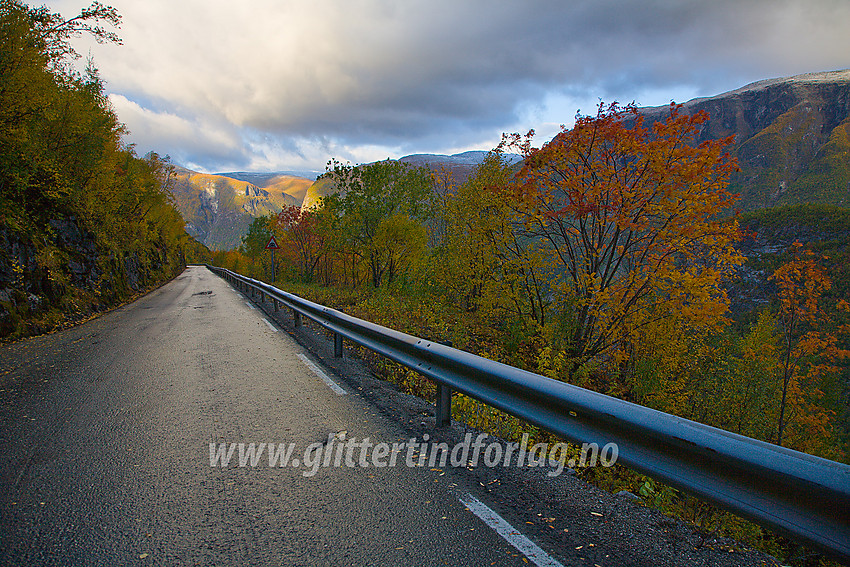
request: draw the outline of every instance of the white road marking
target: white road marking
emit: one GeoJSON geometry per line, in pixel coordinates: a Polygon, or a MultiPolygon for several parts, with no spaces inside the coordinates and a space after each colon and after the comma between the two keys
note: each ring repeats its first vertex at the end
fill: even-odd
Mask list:
{"type": "Polygon", "coordinates": [[[303,354],[299,353],[298,355],[306,365],[338,395],[344,395],[348,392],[345,390],[329,377],[303,354]]]}
{"type": "Polygon", "coordinates": [[[246,305],[251,309],[254,310],[255,308],[252,304],[246,301],[245,304],[246,305]]]}
{"type": "Polygon", "coordinates": [[[278,330],[278,328],[271,323],[268,319],[264,318],[261,319],[266,323],[272,331],[277,332],[278,330]]]}
{"type": "Polygon", "coordinates": [[[523,535],[506,521],[501,516],[470,494],[464,493],[458,493],[455,497],[474,514],[538,567],[563,567],[563,565],[549,555],[529,539],[523,535]]]}

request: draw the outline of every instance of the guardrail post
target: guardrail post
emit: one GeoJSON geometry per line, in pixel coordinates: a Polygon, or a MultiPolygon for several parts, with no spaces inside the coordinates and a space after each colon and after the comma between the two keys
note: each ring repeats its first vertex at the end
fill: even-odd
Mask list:
{"type": "Polygon", "coordinates": [[[436,427],[444,427],[450,425],[451,421],[451,399],[452,391],[450,387],[441,383],[437,383],[436,405],[435,412],[435,423],[436,427]]]}
{"type": "Polygon", "coordinates": [[[293,309],[293,321],[294,327],[299,327],[301,324],[301,313],[293,309]]]}
{"type": "Polygon", "coordinates": [[[334,357],[339,358],[343,357],[343,339],[342,335],[338,333],[334,333],[334,357]]]}
{"type": "Polygon", "coordinates": [[[279,304],[277,299],[273,298],[273,302],[274,312],[278,312],[279,310],[279,304]]]}

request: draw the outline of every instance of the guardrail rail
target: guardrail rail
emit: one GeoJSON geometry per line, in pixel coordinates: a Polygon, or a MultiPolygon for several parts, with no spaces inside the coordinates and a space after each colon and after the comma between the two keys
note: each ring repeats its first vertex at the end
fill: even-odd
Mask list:
{"type": "Polygon", "coordinates": [[[273,300],[275,312],[282,305],[292,310],[296,326],[304,315],[334,333],[335,356],[342,356],[343,339],[356,343],[424,375],[438,385],[436,416],[438,425],[449,422],[451,390],[460,392],[575,443],[618,444],[618,460],[631,468],[754,521],[794,539],[800,540],[846,563],[850,563],[850,466],[729,432],[581,388],[365,321],[304,299],[257,280],[210,265],[206,267],[245,293],[266,295],[273,300]]]}

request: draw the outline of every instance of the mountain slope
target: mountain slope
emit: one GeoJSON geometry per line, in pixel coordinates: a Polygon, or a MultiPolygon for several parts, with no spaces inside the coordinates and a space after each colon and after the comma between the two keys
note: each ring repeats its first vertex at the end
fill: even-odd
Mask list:
{"type": "MultiPolygon", "coordinates": [[[[703,128],[700,141],[732,135],[736,136],[732,151],[738,159],[741,170],[731,181],[731,188],[741,194],[740,208],[750,210],[788,204],[823,203],[850,207],[850,69],[761,81],[714,97],[695,99],[684,104],[683,111],[693,113],[703,110],[709,113],[711,119],[703,128]]],[[[662,118],[668,111],[667,106],[640,109],[649,122],[662,118]]]]}
{"type": "Polygon", "coordinates": [[[277,213],[286,205],[300,205],[312,181],[308,179],[278,174],[257,174],[247,179],[250,174],[236,174],[218,175],[198,173],[184,168],[176,168],[171,184],[171,189],[177,207],[186,221],[186,229],[188,233],[212,249],[230,249],[239,245],[243,236],[254,217],[277,213]]]}
{"type": "MultiPolygon", "coordinates": [[[[451,172],[457,182],[462,183],[472,174],[475,169],[488,155],[489,151],[468,151],[462,153],[451,155],[429,154],[414,154],[400,158],[399,161],[419,167],[424,166],[438,172],[444,169],[451,172]]],[[[522,160],[521,156],[514,154],[504,154],[509,163],[514,163],[522,160]]]]}

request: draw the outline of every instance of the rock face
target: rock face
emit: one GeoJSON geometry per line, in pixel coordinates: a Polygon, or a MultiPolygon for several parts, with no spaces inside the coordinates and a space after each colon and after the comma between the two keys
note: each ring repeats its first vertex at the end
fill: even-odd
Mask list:
{"type": "Polygon", "coordinates": [[[216,175],[204,174],[181,168],[177,168],[170,188],[177,208],[186,222],[186,229],[189,234],[210,248],[222,250],[234,248],[241,244],[241,239],[254,217],[277,213],[286,205],[299,205],[312,181],[305,178],[276,174],[228,174],[216,175]]]}
{"type": "Polygon", "coordinates": [[[75,216],[54,217],[48,221],[49,230],[37,240],[0,226],[0,339],[47,331],[62,318],[69,322],[86,316],[176,274],[183,266],[178,251],[167,251],[158,243],[122,252],[105,249],[98,243],[94,234],[83,228],[75,216]]]}
{"type": "MultiPolygon", "coordinates": [[[[731,188],[741,194],[740,206],[744,211],[787,204],[824,203],[850,207],[850,69],[761,81],[715,97],[695,99],[684,104],[684,112],[707,111],[711,119],[701,130],[700,141],[734,135],[733,153],[738,159],[742,171],[732,179],[731,188]]],[[[668,111],[666,106],[640,109],[649,122],[662,118],[668,111]]]]}
{"type": "Polygon", "coordinates": [[[268,210],[268,206],[270,194],[268,191],[261,189],[254,185],[249,183],[245,189],[245,201],[241,207],[244,211],[253,217],[264,215],[268,210]]]}

